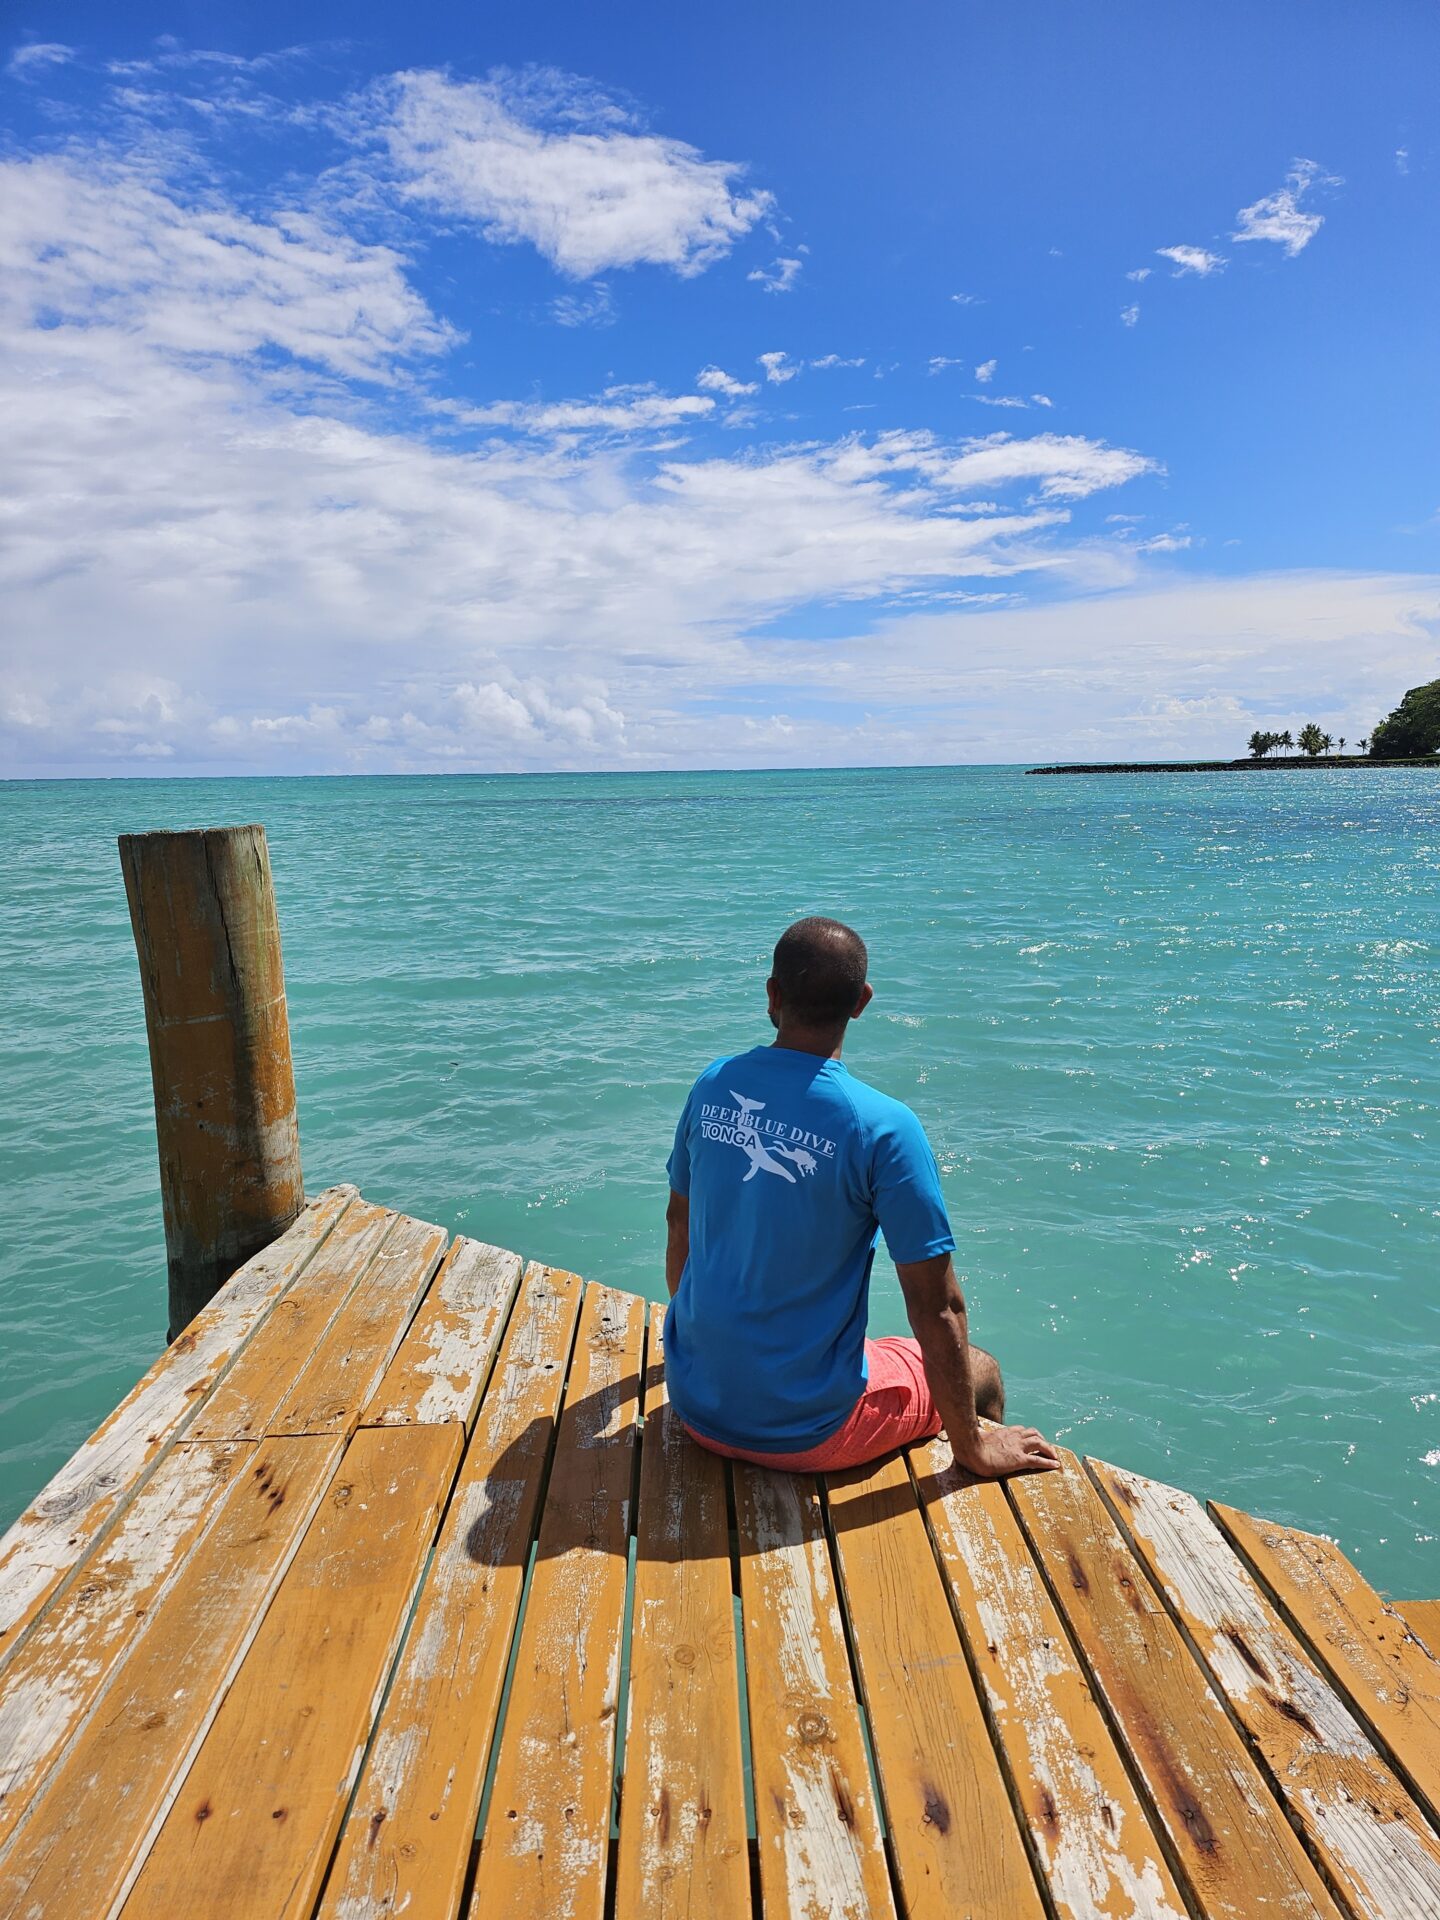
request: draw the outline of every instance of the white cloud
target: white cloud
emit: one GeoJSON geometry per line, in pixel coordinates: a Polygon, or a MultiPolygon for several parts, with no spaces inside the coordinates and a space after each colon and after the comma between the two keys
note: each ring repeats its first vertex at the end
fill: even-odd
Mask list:
{"type": "Polygon", "coordinates": [[[1295,257],[1309,244],[1323,223],[1323,215],[1302,210],[1299,203],[1306,193],[1316,184],[1333,186],[1343,184],[1338,177],[1326,174],[1314,161],[1298,158],[1293,161],[1284,186],[1241,210],[1237,215],[1238,227],[1231,237],[1236,241],[1267,241],[1281,246],[1287,257],[1295,257]]]}
{"type": "Polygon", "coordinates": [[[928,363],[928,370],[931,375],[939,374],[951,367],[967,364],[964,359],[944,356],[932,356],[928,363]]]}
{"type": "Polygon", "coordinates": [[[1030,397],[1032,403],[1043,408],[1053,408],[1054,402],[1050,397],[1042,393],[1032,393],[1030,397]]]}
{"type": "Polygon", "coordinates": [[[1140,308],[1138,304],[1131,304],[1121,310],[1120,315],[1121,323],[1127,327],[1132,327],[1137,324],[1140,313],[1140,308]]]}
{"type": "Polygon", "coordinates": [[[152,346],[205,358],[245,356],[273,347],[346,378],[389,379],[398,360],[439,353],[457,338],[410,287],[401,256],[390,248],[359,243],[304,210],[283,211],[261,222],[215,200],[180,200],[152,179],[144,166],[100,156],[87,166],[58,156],[6,163],[0,214],[0,273],[9,302],[29,320],[112,327],[143,336],[152,346]]]}
{"type": "Polygon", "coordinates": [[[1136,551],[1143,553],[1163,553],[1180,551],[1188,549],[1193,546],[1193,537],[1187,533],[1176,531],[1150,536],[1136,543],[1136,551]]]}
{"type": "Polygon", "coordinates": [[[766,381],[773,384],[782,384],[795,378],[802,369],[803,363],[790,361],[787,353],[782,351],[772,351],[757,356],[757,363],[764,368],[766,381]]]}
{"type": "Polygon", "coordinates": [[[769,269],[756,268],[746,275],[748,281],[761,284],[765,292],[779,294],[792,290],[800,275],[803,263],[800,259],[791,257],[776,258],[769,269]]]}
{"type": "Polygon", "coordinates": [[[1133,451],[1109,447],[1092,439],[1046,433],[1019,440],[1003,433],[968,443],[958,458],[942,465],[946,484],[960,490],[997,487],[1018,480],[1037,480],[1042,499],[1078,499],[1149,472],[1160,471],[1155,462],[1133,451]]]}
{"type": "Polygon", "coordinates": [[[993,358],[976,366],[974,376],[978,383],[987,384],[993,380],[999,362],[993,358]]]}
{"type": "Polygon", "coordinates": [[[1410,158],[1408,148],[1400,147],[1395,150],[1394,158],[1396,171],[1403,176],[1408,174],[1410,170],[1409,162],[1410,158]]]}
{"type": "Polygon", "coordinates": [[[1222,269],[1226,263],[1223,258],[1203,248],[1186,245],[1175,245],[1157,249],[1157,254],[1171,261],[1175,269],[1173,277],[1183,277],[1187,275],[1206,277],[1222,269]]]}
{"type": "Polygon", "coordinates": [[[865,365],[865,358],[860,356],[847,358],[831,353],[819,358],[810,360],[807,364],[813,369],[820,370],[858,368],[865,365]]]}
{"type": "Polygon", "coordinates": [[[550,71],[521,75],[499,72],[482,81],[461,81],[436,71],[410,71],[386,80],[352,105],[348,124],[357,140],[382,143],[406,197],[475,223],[494,242],[531,244],[561,272],[579,279],[644,263],[665,266],[688,278],[722,258],[774,205],[767,191],[742,192],[736,184],[744,168],[733,162],[709,160],[680,140],[633,130],[630,116],[612,98],[572,76],[550,71]]]}
{"type": "Polygon", "coordinates": [[[696,385],[709,392],[717,392],[733,398],[755,394],[758,383],[738,380],[717,366],[709,364],[696,375],[696,385]]]}
{"type": "Polygon", "coordinates": [[[951,302],[962,306],[971,306],[985,303],[980,297],[969,293],[957,292],[950,296],[951,302]]]}
{"type": "Polygon", "coordinates": [[[1148,267],[1141,267],[1127,272],[1125,276],[1128,280],[1135,282],[1142,282],[1150,277],[1154,270],[1148,267]]]}
{"type": "MultiPolygon", "coordinates": [[[[1289,709],[1298,688],[1321,724],[1357,734],[1394,703],[1395,690],[1431,673],[1440,623],[1440,577],[1315,572],[1223,580],[1186,576],[1045,604],[917,613],[887,620],[874,632],[822,654],[775,647],[766,657],[767,687],[780,698],[804,670],[810,699],[829,688],[871,713],[882,738],[855,728],[846,742],[830,742],[833,759],[856,751],[881,764],[888,748],[910,761],[1026,761],[1242,754],[1247,733],[1289,709]],[[886,703],[897,685],[925,719],[910,731],[887,722],[886,703]]],[[[801,765],[826,759],[823,746],[803,737],[780,758],[801,765]]]]}
{"type": "MultiPolygon", "coordinates": [[[[894,432],[697,455],[679,437],[746,385],[718,368],[689,395],[614,384],[591,398],[474,403],[410,372],[453,338],[408,283],[405,260],[301,209],[260,219],[192,175],[165,180],[156,154],[85,154],[77,145],[62,158],[0,163],[0,488],[11,503],[0,567],[8,640],[0,691],[0,754],[8,771],[644,765],[723,759],[912,758],[919,749],[910,692],[863,695],[872,717],[805,718],[807,688],[844,703],[871,675],[869,639],[808,653],[775,640],[777,622],[816,603],[856,603],[858,629],[880,608],[953,607],[1030,585],[1103,591],[1134,577],[1140,563],[1113,539],[1072,532],[1073,503],[1156,470],[1144,454],[1078,436],[984,437],[949,443],[927,432],[894,432]],[[778,668],[797,690],[774,704],[790,731],[755,729],[738,689],[770,685],[778,668]]],[[[761,357],[767,380],[783,385],[801,364],[780,352],[761,357]]]]}
{"type": "Polygon", "coordinates": [[[74,59],[76,50],[59,42],[33,42],[16,47],[8,62],[6,70],[11,77],[28,78],[47,67],[65,64],[74,59]]]}
{"type": "Polygon", "coordinates": [[[559,296],[550,303],[550,312],[556,322],[567,327],[601,327],[613,324],[617,317],[614,299],[608,285],[602,281],[595,281],[581,293],[568,293],[559,296]]]}
{"type": "Polygon", "coordinates": [[[696,395],[668,395],[650,390],[613,386],[592,400],[553,402],[501,402],[461,409],[458,416],[468,424],[514,427],[532,435],[563,435],[576,432],[638,432],[676,425],[712,414],[716,404],[711,397],[696,395]]]}
{"type": "Polygon", "coordinates": [[[968,397],[988,406],[1011,409],[1027,409],[1029,403],[1023,397],[1016,395],[994,395],[975,393],[968,397]]]}

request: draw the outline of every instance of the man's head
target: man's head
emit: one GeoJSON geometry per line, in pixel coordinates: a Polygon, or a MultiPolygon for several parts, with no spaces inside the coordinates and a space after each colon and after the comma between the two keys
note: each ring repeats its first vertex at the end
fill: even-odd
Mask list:
{"type": "Polygon", "coordinates": [[[771,975],[767,984],[773,1025],[819,1035],[838,1034],[868,1003],[873,993],[866,980],[868,957],[864,942],[851,928],[833,919],[815,916],[800,920],[786,930],[775,947],[771,975]]]}

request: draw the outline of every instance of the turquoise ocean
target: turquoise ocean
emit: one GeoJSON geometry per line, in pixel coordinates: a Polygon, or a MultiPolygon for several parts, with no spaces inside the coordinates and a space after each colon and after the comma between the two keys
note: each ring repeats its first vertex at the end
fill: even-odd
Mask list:
{"type": "MultiPolygon", "coordinates": [[[[789,919],[819,910],[854,922],[869,941],[876,998],[846,1048],[850,1068],[918,1109],[939,1155],[976,1337],[1002,1358],[1014,1416],[1122,1465],[1340,1540],[1377,1584],[1400,1596],[1440,1596],[1440,781],[1420,771],[1027,778],[1016,769],[5,784],[0,795],[0,1525],[9,1521],[149,1364],[164,1338],[165,1282],[149,1079],[138,980],[115,844],[119,831],[262,821],[269,836],[284,942],[307,1187],[350,1179],[370,1198],[652,1297],[662,1297],[664,1159],[688,1082],[710,1058],[770,1039],[762,994],[770,945],[789,919]]],[[[872,1293],[872,1331],[905,1330],[895,1274],[881,1256],[872,1293]]]]}

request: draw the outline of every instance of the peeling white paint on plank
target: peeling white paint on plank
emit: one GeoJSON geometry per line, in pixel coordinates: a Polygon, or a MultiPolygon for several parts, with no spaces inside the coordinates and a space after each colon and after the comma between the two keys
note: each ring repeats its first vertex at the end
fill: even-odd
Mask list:
{"type": "Polygon", "coordinates": [[[473,1917],[507,1910],[546,1914],[546,1920],[602,1920],[629,1527],[631,1477],[646,1305],[637,1297],[594,1286],[586,1288],[512,1686],[482,1846],[473,1917]]]}
{"type": "Polygon", "coordinates": [[[1440,1825],[1440,1664],[1394,1608],[1384,1603],[1332,1541],[1254,1518],[1216,1502],[1210,1511],[1324,1669],[1360,1713],[1435,1824],[1440,1825]]]}
{"type": "Polygon", "coordinates": [[[1296,1810],[1321,1859],[1357,1912],[1372,1920],[1431,1920],[1440,1910],[1440,1845],[1351,1712],[1266,1602],[1240,1560],[1191,1495],[1093,1460],[1086,1464],[1166,1593],[1183,1628],[1270,1768],[1282,1797],[1296,1810]]]}
{"type": "Polygon", "coordinates": [[[399,1215],[314,1350],[295,1387],[266,1428],[269,1433],[294,1435],[352,1431],[399,1347],[413,1315],[431,1284],[448,1238],[440,1227],[399,1215]]]}
{"type": "Polygon", "coordinates": [[[58,1473],[0,1541],[0,1667],[6,1663],[41,1610],[75,1572],[169,1448],[191,1426],[257,1327],[301,1274],[357,1196],[354,1186],[328,1188],[311,1202],[285,1234],[244,1265],[58,1473]]]}
{"type": "Polygon", "coordinates": [[[734,1470],[760,1869],[767,1910],[834,1920],[875,1920],[894,1915],[894,1906],[819,1501],[813,1479],[738,1464],[734,1470]]]}
{"type": "Polygon", "coordinates": [[[1063,1920],[1185,1920],[1185,1906],[1064,1633],[1064,1629],[999,1487],[971,1485],[953,1466],[948,1442],[937,1442],[912,1456],[940,1554],[1057,1915],[1063,1920]]]}
{"type": "Polygon", "coordinates": [[[521,1590],[550,1429],[563,1387],[565,1363],[580,1301],[580,1283],[573,1276],[531,1266],[481,1409],[412,1626],[340,1843],[322,1913],[323,1920],[368,1920],[413,1911],[419,1920],[450,1920],[459,1904],[521,1590]]]}
{"type": "Polygon", "coordinates": [[[1063,1471],[1006,1481],[1005,1494],[1019,1516],[1033,1553],[1049,1572],[1055,1596],[1080,1648],[1088,1677],[1098,1691],[1201,1910],[1212,1920],[1336,1920],[1338,1910],[1232,1723],[1077,1458],[1062,1449],[1063,1471]]]}
{"type": "Polygon", "coordinates": [[[471,1423],[520,1279],[522,1262],[517,1254],[463,1237],[457,1238],[369,1406],[361,1416],[365,1424],[410,1424],[471,1423]]]}
{"type": "Polygon", "coordinates": [[[239,1444],[174,1450],[164,1458],[82,1574],[46,1612],[0,1679],[0,1845],[12,1830],[44,1778],[117,1671],[128,1646],[140,1635],[184,1557],[220,1509],[221,1497],[254,1448],[239,1444]]]}
{"type": "Polygon", "coordinates": [[[691,1442],[669,1405],[662,1364],[663,1314],[652,1307],[638,1510],[625,1781],[621,1797],[616,1912],[669,1920],[750,1920],[750,1896],[739,1712],[739,1676],[733,1612],[724,1463],[691,1442]]]}

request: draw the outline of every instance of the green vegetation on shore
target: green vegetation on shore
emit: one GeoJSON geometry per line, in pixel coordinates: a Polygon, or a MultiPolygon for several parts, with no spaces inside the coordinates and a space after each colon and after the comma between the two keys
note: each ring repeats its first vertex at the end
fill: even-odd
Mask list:
{"type": "MultiPolygon", "coordinates": [[[[1440,678],[1408,690],[1398,707],[1376,725],[1369,737],[1356,742],[1362,754],[1387,761],[1428,758],[1440,750],[1440,678]]],[[[1314,722],[1309,722],[1293,738],[1289,728],[1281,732],[1255,730],[1247,742],[1250,755],[1257,761],[1276,751],[1298,751],[1313,760],[1336,749],[1343,756],[1347,743],[1343,737],[1336,742],[1314,722]]]]}

